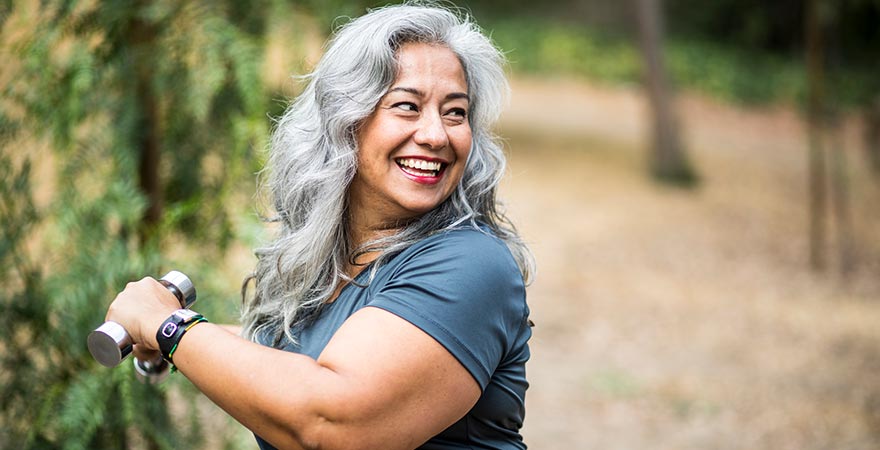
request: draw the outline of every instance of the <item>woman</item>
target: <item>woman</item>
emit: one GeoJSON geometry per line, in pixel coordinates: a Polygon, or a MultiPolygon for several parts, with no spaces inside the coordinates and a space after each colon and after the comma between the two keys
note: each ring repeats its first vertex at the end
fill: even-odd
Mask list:
{"type": "Polygon", "coordinates": [[[519,433],[524,414],[525,374],[530,331],[524,287],[530,272],[531,256],[494,202],[504,163],[502,151],[490,131],[506,88],[499,51],[465,18],[438,7],[406,5],[377,9],[339,29],[305,89],[277,125],[272,142],[268,182],[280,226],[280,236],[266,248],[259,249],[253,296],[244,301],[242,339],[227,329],[176,312],[176,299],[151,277],[129,285],[112,303],[107,317],[130,329],[139,357],[147,358],[158,349],[202,392],[257,435],[261,448],[526,448],[519,433]],[[162,335],[170,322],[181,327],[171,336],[162,335]]]}

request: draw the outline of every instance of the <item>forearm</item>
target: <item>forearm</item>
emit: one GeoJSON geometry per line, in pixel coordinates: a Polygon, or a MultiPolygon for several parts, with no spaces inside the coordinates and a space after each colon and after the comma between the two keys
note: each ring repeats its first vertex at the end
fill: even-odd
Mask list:
{"type": "MultiPolygon", "coordinates": [[[[480,393],[478,384],[463,366],[437,341],[404,319],[376,308],[363,308],[347,319],[324,349],[317,361],[307,356],[265,347],[236,336],[223,326],[207,323],[197,324],[183,336],[173,354],[175,366],[208,397],[244,425],[279,448],[414,448],[452,424],[474,405],[480,393]]],[[[116,321],[129,330],[136,345],[135,352],[147,352],[158,348],[156,333],[165,319],[179,307],[175,298],[156,280],[146,279],[128,285],[112,303],[106,319],[116,321]]]]}
{"type": "Polygon", "coordinates": [[[240,325],[230,324],[218,324],[220,327],[232,334],[237,336],[241,336],[242,328],[240,325]]]}
{"type": "Polygon", "coordinates": [[[230,334],[224,327],[211,324],[200,324],[186,333],[174,355],[174,363],[183,374],[210,399],[246,427],[279,448],[309,448],[314,446],[327,420],[320,412],[324,408],[321,404],[338,386],[339,376],[307,356],[271,349],[230,334]]]}

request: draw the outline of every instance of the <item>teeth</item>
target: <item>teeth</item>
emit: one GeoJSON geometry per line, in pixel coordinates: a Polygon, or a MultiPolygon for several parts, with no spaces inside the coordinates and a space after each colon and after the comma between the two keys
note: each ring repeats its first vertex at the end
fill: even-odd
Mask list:
{"type": "Polygon", "coordinates": [[[427,171],[440,171],[442,164],[438,162],[433,162],[417,159],[409,158],[406,158],[398,160],[398,164],[410,168],[427,171]]]}

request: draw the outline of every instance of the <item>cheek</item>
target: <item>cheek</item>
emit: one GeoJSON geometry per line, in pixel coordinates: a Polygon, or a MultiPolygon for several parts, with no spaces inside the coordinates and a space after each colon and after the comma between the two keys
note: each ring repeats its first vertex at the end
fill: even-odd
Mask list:
{"type": "Polygon", "coordinates": [[[456,135],[452,137],[453,142],[453,146],[456,152],[456,156],[465,160],[470,153],[473,142],[472,141],[472,135],[470,129],[467,129],[456,135]]]}
{"type": "Polygon", "coordinates": [[[455,137],[454,146],[456,157],[459,163],[457,165],[455,177],[455,184],[460,183],[464,175],[473,144],[470,130],[467,130],[467,132],[455,137]]]}
{"type": "Polygon", "coordinates": [[[358,173],[362,170],[371,170],[379,166],[380,160],[385,160],[385,155],[383,155],[381,142],[377,142],[375,138],[363,140],[358,144],[357,155],[358,173]]]}
{"type": "Polygon", "coordinates": [[[471,140],[462,142],[461,146],[456,148],[456,156],[457,162],[454,173],[455,173],[456,183],[462,179],[466,170],[471,152],[471,140]]]}

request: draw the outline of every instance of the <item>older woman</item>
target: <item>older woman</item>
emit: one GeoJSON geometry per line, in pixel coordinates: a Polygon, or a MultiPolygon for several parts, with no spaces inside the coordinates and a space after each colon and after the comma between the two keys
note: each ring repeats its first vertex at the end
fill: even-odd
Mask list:
{"type": "Polygon", "coordinates": [[[164,287],[150,277],[128,286],[114,301],[106,317],[128,328],[142,358],[158,350],[207,396],[257,435],[261,448],[525,448],[519,432],[524,417],[525,373],[530,332],[525,290],[532,262],[529,253],[496,205],[496,192],[505,159],[490,130],[506,89],[500,54],[469,20],[442,8],[407,5],[377,9],[340,28],[302,93],[278,123],[272,143],[268,180],[281,233],[268,247],[259,249],[253,294],[244,301],[242,338],[219,326],[191,319],[193,315],[174,311],[180,306],[164,287]],[[160,333],[164,323],[176,321],[186,331],[169,337],[160,333]]]}

